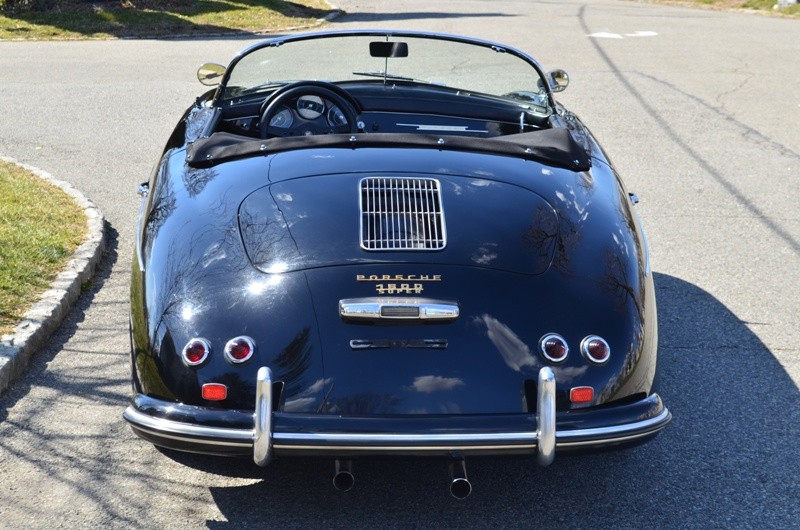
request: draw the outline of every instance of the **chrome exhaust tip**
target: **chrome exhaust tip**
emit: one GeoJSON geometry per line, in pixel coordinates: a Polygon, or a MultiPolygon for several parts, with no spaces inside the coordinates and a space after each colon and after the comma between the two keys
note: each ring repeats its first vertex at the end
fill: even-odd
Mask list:
{"type": "Polygon", "coordinates": [[[469,496],[472,491],[472,486],[468,479],[464,459],[455,459],[449,463],[450,479],[450,492],[453,497],[457,499],[462,500],[469,496]]]}
{"type": "Polygon", "coordinates": [[[355,479],[352,469],[352,460],[337,460],[335,462],[335,473],[333,479],[333,485],[338,491],[345,492],[350,490],[354,487],[355,479]]]}

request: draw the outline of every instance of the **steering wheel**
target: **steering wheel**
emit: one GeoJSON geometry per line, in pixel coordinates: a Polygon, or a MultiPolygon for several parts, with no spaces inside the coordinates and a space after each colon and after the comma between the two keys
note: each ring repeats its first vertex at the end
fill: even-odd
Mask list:
{"type": "MultiPolygon", "coordinates": [[[[323,132],[328,133],[358,133],[357,114],[357,104],[346,91],[331,83],[316,81],[302,81],[283,86],[275,91],[262,103],[260,111],[259,131],[260,137],[264,139],[277,136],[283,137],[292,135],[295,128],[283,128],[270,126],[271,121],[277,112],[281,110],[287,101],[308,95],[316,96],[336,106],[342,113],[345,118],[345,123],[340,125],[331,125],[323,132]]],[[[311,134],[319,134],[323,131],[310,129],[311,134]]]]}

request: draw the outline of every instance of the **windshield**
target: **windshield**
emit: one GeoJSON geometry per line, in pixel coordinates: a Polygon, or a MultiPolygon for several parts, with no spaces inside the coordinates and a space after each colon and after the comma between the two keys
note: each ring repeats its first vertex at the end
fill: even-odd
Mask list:
{"type": "Polygon", "coordinates": [[[391,85],[408,84],[424,84],[524,101],[546,107],[548,94],[541,69],[533,60],[516,50],[486,42],[447,36],[392,32],[333,33],[288,37],[255,46],[235,59],[229,68],[218,96],[223,103],[242,96],[300,80],[326,81],[335,83],[359,81],[391,85]]]}

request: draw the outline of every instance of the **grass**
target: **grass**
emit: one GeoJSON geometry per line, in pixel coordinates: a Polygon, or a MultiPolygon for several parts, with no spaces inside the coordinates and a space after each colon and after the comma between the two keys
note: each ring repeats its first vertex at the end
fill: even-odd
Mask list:
{"type": "Polygon", "coordinates": [[[746,9],[765,10],[796,17],[800,17],[800,4],[797,4],[777,9],[773,9],[776,3],[774,0],[749,0],[744,2],[743,1],[741,7],[746,9]]]}
{"type": "Polygon", "coordinates": [[[778,9],[773,8],[777,4],[777,0],[644,0],[654,3],[661,3],[698,6],[715,9],[723,9],[750,10],[793,17],[800,18],[800,4],[793,5],[778,9]]]}
{"type": "Polygon", "coordinates": [[[0,334],[10,333],[25,313],[49,287],[56,275],[63,269],[77,247],[82,243],[87,229],[85,216],[82,209],[63,191],[18,166],[0,160],[0,334]]]}
{"type": "Polygon", "coordinates": [[[293,27],[315,25],[319,19],[331,13],[330,5],[324,0],[125,0],[88,2],[84,0],[40,0],[21,5],[12,4],[10,0],[0,0],[0,39],[43,40],[96,39],[143,37],[161,37],[243,33],[265,33],[293,27]],[[47,10],[35,10],[36,5],[50,5],[47,10]]]}
{"type": "MultiPolygon", "coordinates": [[[[292,27],[305,27],[315,25],[319,19],[331,13],[331,6],[324,0],[37,0],[0,0],[0,40],[53,40],[188,36],[242,33],[256,34],[273,32],[292,27]]],[[[719,9],[747,9],[786,15],[800,18],[800,4],[774,11],[775,0],[644,0],[644,1],[690,5],[719,9]]]]}

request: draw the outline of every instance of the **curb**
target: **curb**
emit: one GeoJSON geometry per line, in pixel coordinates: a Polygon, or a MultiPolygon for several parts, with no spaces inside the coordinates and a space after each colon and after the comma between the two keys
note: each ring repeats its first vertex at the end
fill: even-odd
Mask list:
{"type": "Polygon", "coordinates": [[[57,329],[81,294],[83,284],[92,278],[106,247],[105,220],[99,209],[79,191],[70,184],[55,178],[47,172],[20,162],[12,158],[0,155],[0,159],[29,171],[51,184],[56,186],[72,197],[85,212],[87,223],[87,235],[83,243],[78,247],[64,270],[56,276],[49,289],[43,293],[40,299],[25,315],[12,334],[4,335],[0,339],[0,395],[4,392],[13,381],[20,376],[28,365],[32,356],[44,346],[52,334],[57,329]]]}

